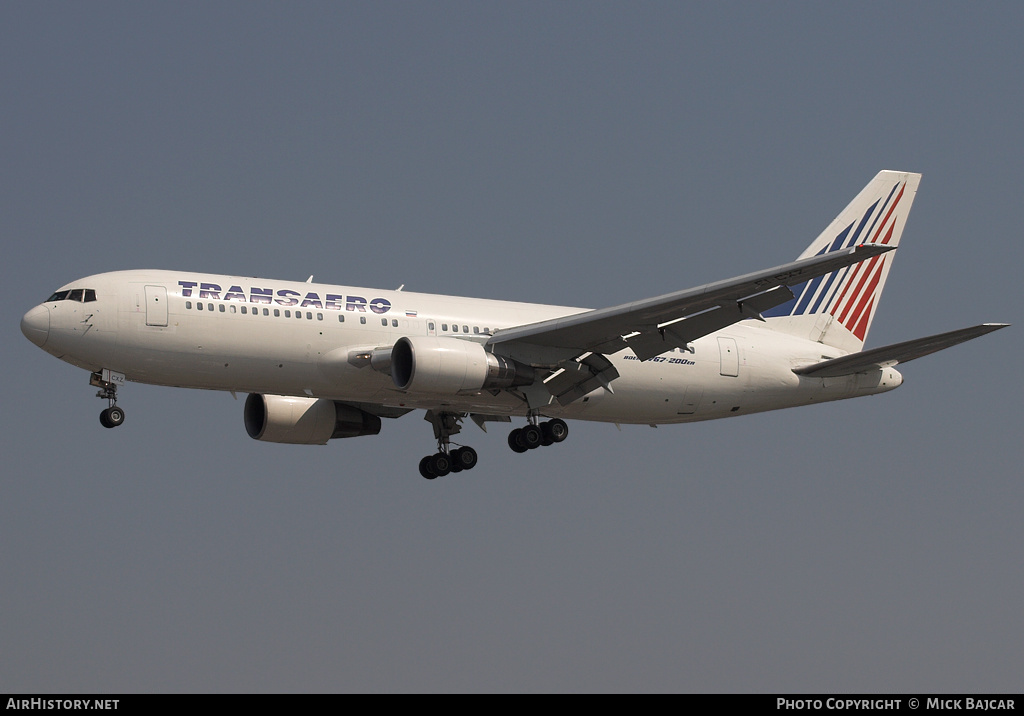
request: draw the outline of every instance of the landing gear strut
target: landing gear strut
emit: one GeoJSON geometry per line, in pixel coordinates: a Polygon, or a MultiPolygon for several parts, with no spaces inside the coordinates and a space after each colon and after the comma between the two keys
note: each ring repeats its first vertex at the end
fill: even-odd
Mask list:
{"type": "Polygon", "coordinates": [[[99,398],[108,400],[109,406],[101,412],[99,417],[102,425],[107,428],[117,427],[123,423],[125,418],[124,410],[116,405],[117,399],[117,387],[119,383],[123,385],[124,375],[105,370],[101,372],[92,373],[90,377],[90,385],[101,388],[95,395],[99,398]]]}
{"type": "Polygon", "coordinates": [[[565,421],[556,418],[537,424],[535,416],[530,416],[531,421],[526,427],[514,429],[509,433],[508,440],[509,448],[518,453],[523,453],[528,450],[543,446],[547,446],[564,441],[568,435],[568,427],[565,421]]]}
{"type": "Polygon", "coordinates": [[[428,411],[424,419],[432,423],[438,446],[437,453],[423,457],[419,464],[419,471],[422,477],[432,480],[450,473],[471,469],[476,466],[478,459],[477,453],[472,447],[464,446],[452,449],[449,437],[461,431],[460,422],[463,416],[457,413],[428,411]]]}

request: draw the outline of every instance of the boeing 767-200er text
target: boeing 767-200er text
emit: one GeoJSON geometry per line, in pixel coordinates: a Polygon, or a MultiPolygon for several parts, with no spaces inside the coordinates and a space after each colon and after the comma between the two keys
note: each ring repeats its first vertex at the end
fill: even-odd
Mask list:
{"type": "Polygon", "coordinates": [[[567,419],[654,425],[707,420],[885,392],[902,384],[896,365],[999,329],[1007,324],[984,324],[874,349],[862,350],[920,180],[920,174],[881,171],[795,262],[670,294],[597,310],[318,284],[158,270],[118,271],[91,276],[65,285],[24,315],[20,327],[29,340],[56,357],[89,371],[98,396],[109,402],[99,419],[108,429],[124,422],[116,391],[126,381],[246,393],[244,427],[255,440],[322,445],[331,439],[378,434],[383,421],[421,408],[432,425],[438,450],[420,461],[419,471],[427,480],[476,466],[476,450],[451,443],[467,416],[484,429],[486,422],[524,418],[526,424],[509,432],[508,444],[516,453],[564,441],[568,434],[567,419]]]}

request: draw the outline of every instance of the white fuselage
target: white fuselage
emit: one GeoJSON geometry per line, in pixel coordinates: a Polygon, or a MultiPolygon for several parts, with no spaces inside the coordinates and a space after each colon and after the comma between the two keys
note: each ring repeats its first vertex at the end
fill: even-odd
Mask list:
{"type": "MultiPolygon", "coordinates": [[[[353,356],[392,346],[400,337],[433,335],[481,343],[500,330],[582,312],[586,309],[264,279],[153,270],[102,273],[73,282],[62,289],[93,289],[95,301],[50,300],[26,314],[22,329],[45,350],[63,360],[93,372],[105,369],[124,374],[129,381],[178,387],[324,398],[347,402],[492,415],[527,415],[529,405],[514,391],[488,391],[442,396],[399,391],[390,376],[353,356]]],[[[841,355],[837,349],[772,330],[766,323],[748,320],[695,341],[687,352],[677,349],[641,363],[629,348],[608,356],[620,374],[608,390],[602,387],[564,407],[553,400],[539,412],[550,417],[626,423],[660,424],[712,419],[882,392],[899,386],[902,377],[892,368],[838,378],[800,377],[792,369],[841,355]]]]}

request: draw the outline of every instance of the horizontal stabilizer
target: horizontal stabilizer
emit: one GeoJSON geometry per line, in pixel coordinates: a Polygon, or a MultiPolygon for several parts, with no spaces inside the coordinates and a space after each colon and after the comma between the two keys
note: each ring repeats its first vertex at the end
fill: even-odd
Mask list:
{"type": "Polygon", "coordinates": [[[817,377],[838,377],[891,366],[930,354],[972,339],[1005,327],[1011,324],[989,323],[864,351],[799,368],[792,371],[799,375],[817,377]]]}

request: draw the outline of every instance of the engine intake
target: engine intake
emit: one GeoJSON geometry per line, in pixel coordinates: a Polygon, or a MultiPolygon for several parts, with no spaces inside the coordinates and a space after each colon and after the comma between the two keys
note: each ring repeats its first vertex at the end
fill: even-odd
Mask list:
{"type": "Polygon", "coordinates": [[[328,440],[378,434],[381,429],[381,418],[349,405],[327,399],[255,394],[249,394],[244,405],[244,420],[247,434],[254,439],[271,442],[297,444],[326,444],[328,440]]]}
{"type": "Polygon", "coordinates": [[[394,383],[399,390],[441,394],[455,394],[460,392],[498,389],[531,384],[535,379],[535,370],[531,367],[489,352],[480,343],[445,337],[407,336],[399,339],[391,351],[390,369],[394,383]]]}

